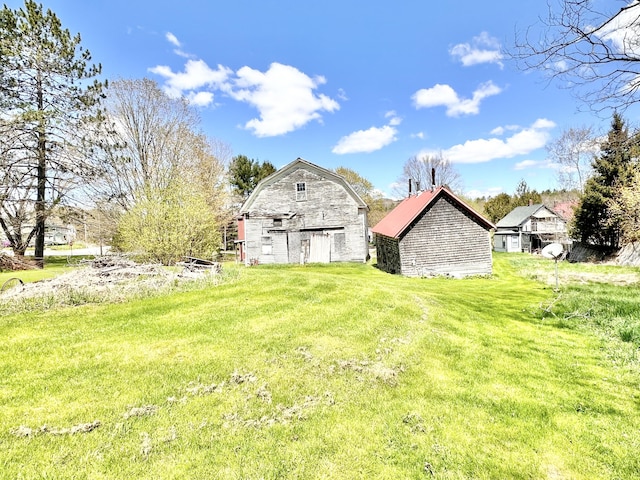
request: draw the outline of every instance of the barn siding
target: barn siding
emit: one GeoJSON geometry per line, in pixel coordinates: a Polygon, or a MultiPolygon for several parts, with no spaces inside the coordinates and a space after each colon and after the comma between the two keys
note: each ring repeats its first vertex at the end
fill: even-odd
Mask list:
{"type": "Polygon", "coordinates": [[[368,248],[366,209],[360,207],[354,198],[338,183],[331,178],[324,177],[301,166],[290,173],[265,186],[254,200],[251,209],[245,219],[246,257],[248,263],[254,260],[260,263],[300,263],[303,240],[310,239],[310,232],[328,234],[331,238],[331,261],[350,261],[363,262],[367,260],[368,248]],[[296,200],[296,183],[306,183],[306,200],[296,200]],[[273,240],[272,254],[264,253],[261,239],[269,235],[273,240]],[[283,224],[279,227],[273,226],[276,218],[281,219],[283,224]]]}
{"type": "Polygon", "coordinates": [[[422,213],[399,242],[401,265],[400,273],[407,276],[424,276],[436,274],[448,274],[456,276],[490,274],[492,269],[490,234],[484,227],[480,225],[467,213],[442,196],[429,208],[422,213]]]}

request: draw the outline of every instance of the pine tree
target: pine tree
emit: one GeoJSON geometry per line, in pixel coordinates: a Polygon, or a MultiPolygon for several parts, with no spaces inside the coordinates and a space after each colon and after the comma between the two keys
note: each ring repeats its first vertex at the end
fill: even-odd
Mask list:
{"type": "Polygon", "coordinates": [[[97,137],[90,133],[90,125],[102,120],[100,105],[105,84],[93,79],[101,73],[100,65],[89,65],[91,54],[80,46],[80,35],[71,36],[51,10],[43,11],[43,7],[31,0],[26,0],[24,9],[12,10],[5,5],[0,12],[0,105],[3,110],[2,126],[3,130],[0,142],[3,208],[0,214],[0,224],[15,249],[24,249],[31,238],[35,237],[35,258],[42,261],[44,250],[45,221],[52,208],[63,200],[71,188],[78,185],[78,179],[85,179],[92,173],[86,160],[97,137]],[[35,213],[35,225],[25,240],[21,238],[24,218],[7,218],[8,209],[3,206],[33,205],[21,211],[35,213]]]}
{"type": "Polygon", "coordinates": [[[620,240],[620,224],[614,217],[609,207],[610,200],[614,198],[616,189],[628,184],[632,177],[633,154],[637,147],[638,139],[636,135],[630,136],[624,121],[620,115],[615,113],[606,139],[601,143],[601,154],[593,160],[593,175],[586,182],[584,192],[575,213],[572,231],[574,236],[582,242],[610,249],[618,248],[620,240]]]}
{"type": "Polygon", "coordinates": [[[240,195],[244,198],[248,197],[260,181],[276,171],[275,167],[268,161],[261,163],[257,160],[251,159],[244,155],[238,155],[233,158],[229,167],[229,171],[230,183],[236,193],[240,195]]]}

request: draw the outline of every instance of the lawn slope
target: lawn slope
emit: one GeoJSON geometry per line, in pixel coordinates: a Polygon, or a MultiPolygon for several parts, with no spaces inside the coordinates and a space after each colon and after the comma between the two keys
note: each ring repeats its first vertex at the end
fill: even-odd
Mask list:
{"type": "Polygon", "coordinates": [[[637,376],[608,356],[604,338],[587,329],[568,327],[544,310],[556,297],[548,285],[520,275],[510,256],[497,255],[492,278],[450,279],[409,279],[385,274],[368,265],[268,266],[243,268],[222,285],[114,305],[92,305],[7,316],[0,323],[0,478],[168,479],[173,478],[269,479],[284,478],[368,479],[435,478],[631,479],[640,477],[640,396],[637,376]]]}

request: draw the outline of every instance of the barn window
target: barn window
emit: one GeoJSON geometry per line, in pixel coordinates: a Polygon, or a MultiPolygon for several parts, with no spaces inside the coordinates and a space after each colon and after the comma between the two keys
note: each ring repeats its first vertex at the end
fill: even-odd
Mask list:
{"type": "Polygon", "coordinates": [[[296,200],[298,201],[307,199],[306,184],[305,182],[298,182],[300,183],[296,183],[296,200]]]}
{"type": "Polygon", "coordinates": [[[268,255],[272,254],[272,238],[269,236],[262,236],[261,239],[262,254],[264,255],[268,255]]]}
{"type": "Polygon", "coordinates": [[[276,227],[282,227],[282,219],[274,219],[273,222],[273,226],[276,227]]]}

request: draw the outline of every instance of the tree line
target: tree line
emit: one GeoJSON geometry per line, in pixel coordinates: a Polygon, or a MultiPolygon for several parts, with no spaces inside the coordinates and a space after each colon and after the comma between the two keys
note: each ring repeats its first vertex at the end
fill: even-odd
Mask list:
{"type": "MultiPolygon", "coordinates": [[[[232,158],[230,146],[201,132],[199,116],[184,99],[170,98],[152,79],[100,80],[101,65],[93,63],[91,53],[82,46],[80,34],[71,35],[54,13],[31,0],[26,0],[23,8],[13,10],[5,5],[0,12],[0,227],[16,254],[23,255],[28,245],[35,242],[35,259],[43,261],[46,220],[54,215],[99,225],[100,235],[118,248],[143,254],[153,260],[169,263],[184,255],[209,256],[220,246],[220,226],[228,222],[239,202],[250,194],[259,181],[275,171],[274,165],[239,155],[232,158]]],[[[599,140],[588,127],[570,129],[548,146],[549,158],[558,162],[561,185],[577,193],[579,201],[571,231],[576,239],[608,249],[640,238],[640,175],[638,163],[639,133],[631,132],[621,116],[615,113],[607,137],[599,140]]],[[[440,154],[408,158],[397,182],[396,197],[405,197],[410,179],[425,190],[433,184],[460,190],[461,180],[453,165],[440,154]]],[[[589,1],[561,2],[569,15],[554,16],[550,11],[548,27],[577,33],[577,37],[563,45],[573,47],[583,42],[606,47],[607,38],[597,36],[597,30],[574,30],[565,21],[581,22],[589,11],[589,1]]],[[[364,177],[345,166],[335,170],[346,179],[370,206],[370,224],[375,225],[394,205],[364,177]]],[[[522,181],[513,195],[501,194],[484,202],[483,210],[491,220],[497,221],[516,206],[542,202],[542,196],[522,181]]],[[[555,47],[551,36],[549,44],[522,42],[518,58],[531,68],[542,67],[571,51],[555,47]],[[540,64],[526,62],[542,57],[540,64]]],[[[581,75],[580,57],[572,57],[574,69],[555,73],[559,76],[581,75]]],[[[635,103],[634,89],[623,96],[607,96],[601,99],[635,103]]],[[[624,63],[630,59],[623,56],[601,60],[624,63]]],[[[598,58],[589,56],[587,65],[596,70],[598,58]]]]}

